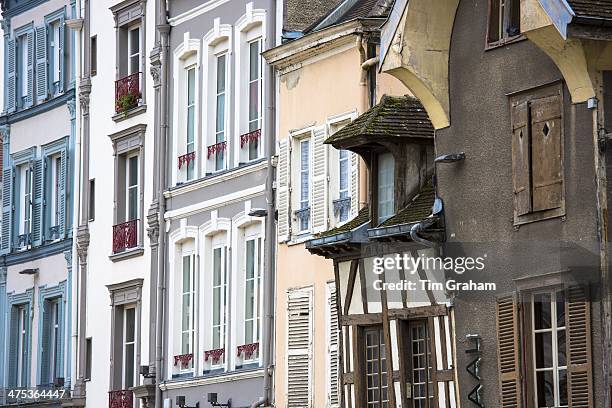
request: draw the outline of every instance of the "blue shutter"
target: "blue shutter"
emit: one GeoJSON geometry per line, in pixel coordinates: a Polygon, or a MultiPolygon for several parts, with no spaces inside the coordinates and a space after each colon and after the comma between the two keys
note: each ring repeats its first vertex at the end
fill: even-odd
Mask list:
{"type": "Polygon", "coordinates": [[[29,387],[30,381],[30,369],[31,329],[31,317],[30,311],[31,303],[28,303],[24,306],[25,310],[25,343],[23,349],[23,359],[22,380],[22,384],[29,387]]]}
{"type": "Polygon", "coordinates": [[[43,244],[44,204],[43,195],[44,187],[44,162],[42,158],[33,160],[32,170],[33,168],[33,186],[32,209],[32,245],[37,246],[43,244]]]}
{"type": "Polygon", "coordinates": [[[58,334],[59,336],[57,340],[58,344],[58,352],[56,355],[56,372],[55,376],[64,378],[64,359],[65,337],[65,316],[64,316],[66,308],[65,307],[65,295],[58,300],[59,304],[58,310],[59,316],[59,327],[58,334]]]}
{"type": "Polygon", "coordinates": [[[50,334],[52,329],[51,325],[50,306],[50,302],[45,300],[41,305],[42,320],[41,343],[40,341],[41,347],[40,375],[40,385],[47,385],[53,380],[49,378],[50,356],[50,351],[51,347],[50,342],[51,338],[50,334]]]}
{"type": "Polygon", "coordinates": [[[6,109],[9,113],[15,111],[16,105],[16,43],[14,39],[7,40],[7,48],[6,52],[7,58],[7,90],[6,95],[7,99],[5,102],[6,109]]]}
{"type": "Polygon", "coordinates": [[[67,230],[66,223],[66,215],[67,207],[66,203],[67,189],[67,175],[68,167],[67,162],[68,156],[66,147],[61,152],[61,170],[59,176],[59,204],[60,208],[59,215],[59,222],[60,230],[59,234],[61,238],[65,237],[66,231],[67,230]]]}
{"type": "Polygon", "coordinates": [[[17,383],[18,339],[19,339],[18,332],[18,308],[13,305],[10,309],[9,335],[8,360],[8,369],[9,367],[7,382],[8,387],[16,387],[17,383]]]}
{"type": "Polygon", "coordinates": [[[28,49],[27,62],[27,82],[28,94],[26,100],[26,107],[31,106],[34,100],[33,96],[34,88],[34,31],[30,30],[27,34],[28,49]]]}
{"type": "Polygon", "coordinates": [[[46,26],[35,28],[36,36],[36,88],[37,102],[42,102],[48,97],[48,76],[47,53],[48,47],[46,26]]]}
{"type": "Polygon", "coordinates": [[[63,15],[60,19],[59,36],[59,53],[60,59],[59,63],[60,75],[60,79],[59,83],[60,93],[64,92],[65,88],[64,84],[65,80],[65,57],[64,53],[65,47],[65,19],[63,15]]]}
{"type": "Polygon", "coordinates": [[[3,145],[4,153],[4,164],[2,178],[3,176],[2,205],[2,222],[0,248],[0,254],[6,254],[11,251],[12,235],[13,200],[13,190],[14,172],[11,163],[9,151],[9,143],[5,141],[3,145]]]}

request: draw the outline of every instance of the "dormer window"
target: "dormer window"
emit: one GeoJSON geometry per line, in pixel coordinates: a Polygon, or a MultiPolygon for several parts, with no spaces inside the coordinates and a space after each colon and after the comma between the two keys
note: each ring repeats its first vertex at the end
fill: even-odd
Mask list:
{"type": "Polygon", "coordinates": [[[377,182],[377,208],[378,222],[379,224],[383,222],[394,215],[394,173],[395,163],[393,155],[387,152],[379,154],[378,159],[377,182]]]}

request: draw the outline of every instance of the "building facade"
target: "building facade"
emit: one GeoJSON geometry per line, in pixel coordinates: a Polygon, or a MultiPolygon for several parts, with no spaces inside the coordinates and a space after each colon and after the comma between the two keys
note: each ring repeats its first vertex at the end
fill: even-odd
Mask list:
{"type": "Polygon", "coordinates": [[[11,390],[37,387],[67,397],[75,378],[70,356],[73,349],[71,334],[73,322],[72,303],[74,283],[72,250],[73,244],[73,213],[76,194],[74,179],[75,125],[75,38],[64,23],[76,14],[74,1],[55,1],[33,2],[2,1],[2,26],[4,33],[3,83],[4,106],[0,120],[2,143],[2,226],[0,248],[0,337],[2,344],[0,351],[0,381],[3,391],[0,403],[3,407],[27,402],[30,406],[60,406],[57,399],[36,401],[11,390]]]}
{"type": "Polygon", "coordinates": [[[274,174],[269,160],[274,155],[275,109],[275,84],[271,70],[260,54],[277,44],[276,0],[207,3],[192,1],[170,3],[168,21],[170,26],[168,99],[171,107],[169,111],[165,189],[166,277],[163,378],[161,385],[164,401],[176,401],[177,396],[184,397],[187,405],[206,402],[211,392],[221,404],[232,399],[232,406],[249,406],[261,398],[265,381],[270,388],[271,378],[266,379],[264,355],[270,353],[264,309],[264,284],[274,278],[274,229],[273,198],[270,194],[274,174]]]}

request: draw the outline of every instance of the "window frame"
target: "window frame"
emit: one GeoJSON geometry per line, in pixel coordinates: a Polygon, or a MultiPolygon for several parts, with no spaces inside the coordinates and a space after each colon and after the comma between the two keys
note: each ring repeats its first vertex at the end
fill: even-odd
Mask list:
{"type": "MultiPolygon", "coordinates": [[[[196,151],[197,127],[196,123],[197,109],[197,100],[198,96],[197,87],[197,66],[195,62],[184,67],[185,79],[185,128],[186,139],[185,152],[188,154],[196,151]],[[191,73],[193,73],[193,89],[190,89],[191,73]],[[190,104],[190,92],[193,92],[193,100],[190,104]],[[190,142],[190,127],[192,130],[192,139],[190,142]],[[190,111],[192,111],[192,115],[190,117],[190,111]]],[[[186,169],[186,180],[189,181],[193,180],[196,176],[196,167],[197,153],[196,158],[188,163],[186,169]]]]}
{"type": "Polygon", "coordinates": [[[259,343],[261,340],[261,307],[260,309],[262,291],[263,271],[263,237],[258,233],[245,237],[244,245],[244,297],[245,301],[244,322],[244,335],[243,344],[259,343]],[[253,277],[248,279],[248,246],[249,242],[254,242],[253,253],[254,257],[253,262],[253,277]],[[248,299],[247,295],[249,282],[252,282],[253,288],[253,300],[252,304],[253,310],[253,315],[247,318],[247,306],[248,299]],[[251,338],[247,338],[247,323],[252,321],[251,338]]]}
{"type": "MultiPolygon", "coordinates": [[[[180,354],[191,354],[195,357],[196,343],[195,345],[197,324],[196,315],[196,308],[197,284],[196,277],[197,273],[196,268],[196,256],[194,250],[183,252],[181,258],[182,263],[181,290],[181,326],[180,349],[180,354]],[[184,304],[183,300],[186,295],[189,299],[190,308],[189,313],[190,318],[187,330],[183,325],[183,320],[185,315],[184,304]],[[184,272],[185,262],[185,258],[188,258],[188,262],[190,266],[189,276],[191,286],[187,292],[185,290],[184,272]],[[183,336],[186,332],[189,336],[190,340],[189,345],[189,350],[183,349],[183,336]]],[[[191,367],[181,367],[180,372],[192,372],[194,368],[194,358],[191,359],[191,367]]]]}
{"type": "Polygon", "coordinates": [[[136,344],[137,340],[138,325],[136,305],[130,304],[122,306],[122,311],[123,317],[122,322],[123,326],[122,333],[122,357],[121,355],[122,365],[121,369],[122,373],[122,380],[121,378],[122,389],[128,389],[137,384],[138,373],[136,344]],[[129,386],[126,367],[128,367],[127,354],[127,348],[132,345],[133,361],[130,362],[133,363],[133,377],[131,380],[132,382],[129,386]],[[128,340],[127,333],[128,324],[127,317],[130,311],[134,312],[133,339],[130,341],[128,340]]]}
{"type": "Polygon", "coordinates": [[[375,187],[377,188],[373,189],[376,199],[373,201],[376,203],[375,210],[375,221],[376,225],[380,225],[395,215],[397,210],[396,207],[395,197],[396,179],[395,175],[396,165],[393,153],[385,150],[375,154],[376,170],[374,174],[375,187]],[[392,168],[388,169],[391,173],[391,184],[386,185],[387,188],[391,187],[392,193],[391,191],[392,196],[390,201],[388,200],[384,202],[392,204],[391,213],[381,218],[380,210],[381,204],[380,192],[381,188],[381,156],[386,156],[391,158],[392,168]]]}
{"type": "MultiPolygon", "coordinates": [[[[263,68],[264,66],[261,55],[263,43],[263,38],[260,36],[247,42],[248,56],[249,65],[248,72],[248,81],[247,112],[248,132],[250,133],[260,129],[261,133],[263,118],[262,114],[263,100],[263,68]],[[258,94],[257,103],[257,118],[251,119],[250,115],[251,111],[251,85],[256,82],[257,84],[257,90],[258,94]],[[258,55],[257,59],[258,63],[258,75],[256,79],[251,79],[251,74],[252,50],[251,48],[253,44],[257,44],[258,55]],[[254,127],[250,126],[254,122],[258,124],[254,127]]],[[[254,141],[255,145],[255,157],[251,157],[253,152],[251,149],[253,142],[249,142],[247,145],[247,154],[248,162],[250,162],[261,158],[261,140],[254,141]]]]}
{"type": "Polygon", "coordinates": [[[388,383],[388,378],[389,362],[386,356],[386,347],[383,328],[381,324],[376,325],[364,326],[359,327],[361,343],[359,347],[359,355],[363,365],[362,378],[363,388],[362,387],[363,397],[366,407],[373,406],[377,408],[385,403],[389,404],[388,391],[390,387],[388,383]],[[378,350],[378,356],[376,359],[379,368],[377,372],[372,374],[379,377],[378,387],[377,388],[379,397],[377,401],[370,402],[368,383],[368,376],[370,376],[368,365],[369,360],[367,355],[368,345],[368,335],[375,332],[378,337],[378,343],[376,346],[378,350]],[[387,389],[387,399],[385,400],[382,393],[383,389],[387,389]],[[383,360],[385,361],[386,370],[381,369],[383,360]],[[388,384],[383,387],[383,377],[388,384]],[[381,351],[385,352],[384,360],[381,356],[381,351]]]}
{"type": "Polygon", "coordinates": [[[520,31],[520,0],[489,0],[487,10],[487,21],[485,41],[485,50],[493,49],[522,40],[526,38],[520,31]],[[493,14],[493,2],[508,2],[512,4],[519,4],[518,17],[519,18],[518,25],[519,33],[515,35],[509,35],[507,31],[512,21],[512,7],[505,6],[504,14],[499,16],[501,19],[500,23],[501,29],[501,34],[499,39],[492,41],[490,40],[491,36],[491,25],[493,14]]]}
{"type": "Polygon", "coordinates": [[[214,302],[214,293],[217,288],[220,292],[219,299],[219,324],[215,324],[215,313],[214,309],[215,305],[213,304],[211,308],[211,325],[210,346],[212,350],[221,349],[225,350],[223,358],[219,360],[218,364],[211,363],[211,368],[219,368],[225,366],[227,349],[226,339],[227,335],[227,321],[226,310],[228,301],[227,266],[227,246],[224,242],[215,244],[211,247],[211,289],[213,301],[214,302]],[[215,286],[215,251],[220,250],[220,264],[219,268],[220,278],[220,284],[215,286]],[[215,347],[215,328],[219,329],[219,344],[215,347]]]}
{"type": "MultiPolygon", "coordinates": [[[[214,133],[215,135],[214,144],[223,143],[227,143],[228,122],[227,118],[228,108],[228,66],[229,49],[213,55],[215,62],[214,67],[214,99],[215,101],[214,106],[215,126],[214,133]],[[223,60],[223,90],[219,89],[219,65],[222,58],[223,60]],[[219,106],[220,96],[223,103],[223,116],[221,121],[219,121],[219,106]],[[221,130],[218,129],[222,126],[221,130]]],[[[219,172],[227,169],[227,146],[225,151],[216,152],[214,156],[214,172],[219,172]]]]}
{"type": "MultiPolygon", "coordinates": [[[[312,205],[311,198],[312,166],[312,156],[313,152],[312,141],[312,136],[299,138],[298,143],[298,178],[298,202],[299,206],[298,211],[305,210],[310,210],[312,205]],[[305,163],[303,153],[306,142],[308,154],[305,163]],[[308,188],[304,190],[304,177],[305,175],[307,180],[305,184],[308,188]]],[[[310,213],[305,222],[304,219],[298,219],[298,234],[306,233],[309,232],[312,226],[312,218],[310,213]]]]}

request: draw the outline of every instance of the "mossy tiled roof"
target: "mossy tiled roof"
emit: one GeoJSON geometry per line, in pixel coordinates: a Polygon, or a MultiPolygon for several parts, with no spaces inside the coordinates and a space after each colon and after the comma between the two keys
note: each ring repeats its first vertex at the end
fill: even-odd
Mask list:
{"type": "Polygon", "coordinates": [[[578,17],[586,17],[597,18],[612,19],[612,0],[567,0],[571,7],[578,17]]]}
{"type": "Polygon", "coordinates": [[[339,226],[324,232],[317,236],[318,238],[336,235],[347,232],[349,232],[362,225],[368,222],[370,218],[369,208],[370,207],[366,206],[360,210],[355,218],[339,226]]]}
{"type": "Polygon", "coordinates": [[[378,104],[327,139],[324,143],[333,144],[353,138],[360,137],[385,138],[410,138],[433,139],[434,129],[427,113],[418,99],[410,96],[397,97],[385,95],[378,104]]]}
{"type": "Polygon", "coordinates": [[[399,225],[419,222],[431,215],[435,197],[435,192],[432,182],[427,183],[408,205],[402,209],[394,216],[382,223],[378,228],[384,228],[399,225]]]}

